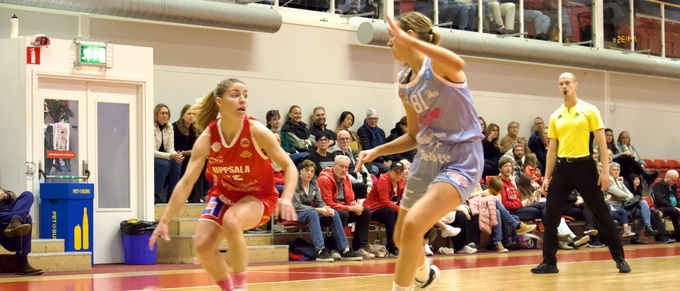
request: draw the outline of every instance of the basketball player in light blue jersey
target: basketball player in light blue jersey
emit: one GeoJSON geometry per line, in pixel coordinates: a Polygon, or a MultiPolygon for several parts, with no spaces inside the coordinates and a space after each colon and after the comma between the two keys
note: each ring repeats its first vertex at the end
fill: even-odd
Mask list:
{"type": "Polygon", "coordinates": [[[378,157],[407,151],[417,147],[418,151],[412,164],[410,177],[407,183],[397,220],[394,241],[400,251],[395,269],[395,276],[392,290],[399,291],[412,290],[428,290],[440,275],[438,267],[428,265],[422,247],[423,236],[434,224],[468,198],[481,177],[484,162],[481,141],[484,137],[479,127],[478,116],[474,107],[463,69],[465,62],[460,56],[437,45],[441,36],[432,29],[432,24],[426,16],[417,12],[408,12],[398,17],[395,21],[388,17],[389,31],[392,37],[388,43],[396,60],[405,62],[405,69],[399,73],[399,96],[402,100],[407,114],[408,133],[391,142],[360,153],[357,167],[378,157]]]}

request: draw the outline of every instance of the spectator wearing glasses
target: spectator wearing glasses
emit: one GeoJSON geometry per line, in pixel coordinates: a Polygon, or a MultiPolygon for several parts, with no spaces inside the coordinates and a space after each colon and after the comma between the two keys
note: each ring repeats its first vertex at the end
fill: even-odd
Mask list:
{"type": "Polygon", "coordinates": [[[318,176],[320,172],[326,168],[333,166],[335,159],[335,155],[329,152],[328,153],[329,144],[330,140],[326,132],[320,132],[316,139],[316,151],[310,152],[308,159],[315,163],[316,169],[315,174],[318,176]]]}
{"type": "Polygon", "coordinates": [[[343,111],[340,116],[340,118],[338,122],[338,126],[335,131],[336,135],[340,130],[345,130],[349,133],[351,138],[350,147],[354,152],[360,152],[362,149],[359,137],[356,131],[349,130],[354,124],[355,118],[352,112],[348,111],[343,111]]]}
{"type": "Polygon", "coordinates": [[[663,214],[671,218],[674,229],[675,237],[675,241],[680,241],[680,206],[678,203],[678,198],[676,189],[679,176],[677,170],[669,170],[663,180],[660,181],[654,184],[653,189],[655,204],[663,214]]]}
{"type": "Polygon", "coordinates": [[[373,186],[373,182],[371,178],[368,170],[363,164],[359,172],[353,172],[356,165],[358,153],[352,150],[350,146],[351,137],[349,132],[345,130],[342,130],[337,133],[337,142],[335,146],[329,148],[328,151],[336,156],[342,155],[347,156],[350,160],[350,170],[349,174],[353,189],[358,199],[365,198],[367,193],[370,192],[373,186]]]}

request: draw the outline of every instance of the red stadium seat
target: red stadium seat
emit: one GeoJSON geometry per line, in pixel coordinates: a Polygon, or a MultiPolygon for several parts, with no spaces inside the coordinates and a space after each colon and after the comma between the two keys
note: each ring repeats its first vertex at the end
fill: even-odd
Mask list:
{"type": "Polygon", "coordinates": [[[655,169],[662,171],[666,171],[669,169],[667,164],[665,160],[657,159],[656,158],[653,162],[655,169]]]}
{"type": "Polygon", "coordinates": [[[643,161],[645,165],[646,168],[651,169],[655,169],[653,164],[652,161],[653,160],[647,159],[643,159],[643,161]]]}
{"type": "Polygon", "coordinates": [[[668,169],[680,170],[680,163],[676,160],[669,159],[667,162],[668,169]]]}

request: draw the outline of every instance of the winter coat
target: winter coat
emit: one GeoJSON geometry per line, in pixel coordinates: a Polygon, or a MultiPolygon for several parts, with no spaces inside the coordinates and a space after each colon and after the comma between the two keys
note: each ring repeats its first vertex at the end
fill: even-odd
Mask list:
{"type": "Polygon", "coordinates": [[[479,215],[479,226],[480,230],[486,233],[491,234],[493,226],[498,225],[498,218],[496,214],[496,202],[497,198],[493,196],[478,196],[468,200],[469,205],[471,209],[472,215],[479,215]]]}

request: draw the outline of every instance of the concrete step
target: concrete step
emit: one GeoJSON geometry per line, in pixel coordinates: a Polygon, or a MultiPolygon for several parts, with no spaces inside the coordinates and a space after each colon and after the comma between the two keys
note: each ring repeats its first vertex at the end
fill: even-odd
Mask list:
{"type": "MultiPolygon", "coordinates": [[[[207,203],[187,203],[180,211],[175,218],[198,218],[206,207],[207,203]]],[[[167,207],[167,204],[156,204],[154,208],[154,216],[155,220],[160,220],[167,207]]]]}
{"type": "MultiPolygon", "coordinates": [[[[184,236],[172,236],[171,241],[167,242],[162,239],[158,241],[157,248],[157,263],[196,263],[197,261],[192,238],[191,236],[186,235],[184,236]]],[[[245,236],[248,246],[249,258],[249,262],[282,262],[288,260],[288,245],[270,245],[271,241],[271,237],[267,234],[261,235],[246,234],[245,236]]],[[[222,241],[217,249],[223,250],[228,249],[227,241],[222,241]]]]}
{"type": "MultiPolygon", "coordinates": [[[[64,239],[32,239],[31,253],[35,254],[40,253],[59,253],[64,252],[64,239]]],[[[0,255],[9,254],[13,254],[16,252],[9,252],[4,248],[0,248],[0,255]]]]}
{"type": "MultiPolygon", "coordinates": [[[[92,270],[91,252],[55,252],[53,253],[31,253],[28,258],[29,264],[35,268],[40,269],[46,272],[71,271],[75,271],[92,270]]],[[[16,267],[15,262],[15,256],[12,254],[0,255],[0,265],[3,273],[13,273],[16,267]]]]}

